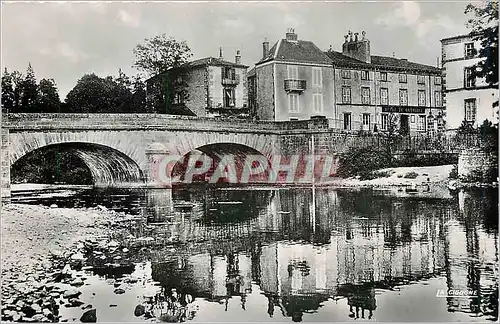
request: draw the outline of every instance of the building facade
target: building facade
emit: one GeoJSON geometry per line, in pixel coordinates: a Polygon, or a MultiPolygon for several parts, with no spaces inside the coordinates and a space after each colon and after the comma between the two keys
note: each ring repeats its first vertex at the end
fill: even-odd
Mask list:
{"type": "Polygon", "coordinates": [[[330,60],[313,42],[300,40],[293,29],[289,29],[285,38],[278,41],[270,50],[268,41],[263,43],[263,57],[256,65],[249,78],[249,86],[251,90],[249,96],[253,116],[261,120],[268,120],[283,121],[309,119],[314,116],[324,116],[329,118],[333,117],[332,105],[333,101],[333,73],[330,60]]]}
{"type": "Polygon", "coordinates": [[[363,31],[362,37],[358,37],[358,33],[346,35],[341,54],[331,49],[325,53],[331,58],[333,66],[335,83],[334,92],[334,105],[335,127],[343,130],[382,131],[392,128],[402,133],[417,132],[429,132],[444,130],[444,117],[445,113],[442,98],[442,83],[441,70],[436,67],[411,62],[406,59],[370,55],[370,43],[363,31]]]}
{"type": "Polygon", "coordinates": [[[363,31],[362,38],[358,38],[358,33],[346,35],[341,53],[331,50],[323,53],[313,42],[300,40],[291,28],[286,34],[286,38],[279,41],[269,50],[269,42],[263,42],[263,57],[250,72],[248,80],[250,112],[259,119],[280,121],[306,119],[316,116],[321,116],[329,119],[331,127],[348,131],[366,131],[370,132],[394,128],[403,133],[436,131],[445,130],[444,119],[445,113],[442,98],[442,73],[440,68],[416,63],[392,57],[374,56],[370,54],[370,43],[363,31]]]}
{"type": "Polygon", "coordinates": [[[155,76],[146,81],[148,104],[155,106],[158,112],[180,115],[188,115],[202,117],[229,116],[233,115],[244,116],[248,114],[247,85],[247,70],[248,66],[241,64],[241,57],[239,49],[236,53],[234,62],[224,60],[221,48],[219,58],[209,57],[196,60],[185,64],[164,74],[155,76]]]}
{"type": "Polygon", "coordinates": [[[486,83],[484,79],[473,79],[469,78],[472,67],[482,59],[476,54],[481,45],[479,41],[474,40],[472,35],[468,34],[447,38],[441,40],[442,48],[442,61],[445,87],[444,94],[446,104],[447,116],[447,127],[450,129],[457,129],[464,121],[473,126],[478,126],[485,120],[496,121],[495,112],[493,108],[493,103],[498,100],[498,88],[491,87],[486,83]]]}

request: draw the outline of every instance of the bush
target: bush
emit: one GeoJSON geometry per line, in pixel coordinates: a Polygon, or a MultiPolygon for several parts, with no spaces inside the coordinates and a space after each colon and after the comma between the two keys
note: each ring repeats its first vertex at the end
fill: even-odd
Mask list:
{"type": "Polygon", "coordinates": [[[458,179],[458,166],[459,165],[455,164],[452,169],[449,174],[449,178],[452,179],[458,179]]]}
{"type": "Polygon", "coordinates": [[[379,169],[386,168],[391,166],[392,158],[388,152],[384,150],[382,151],[372,147],[365,148],[350,148],[347,152],[343,154],[339,161],[339,167],[337,173],[338,176],[343,177],[348,177],[358,175],[365,178],[369,178],[372,171],[379,169]]]}
{"type": "Polygon", "coordinates": [[[373,171],[368,173],[367,173],[360,176],[360,180],[370,180],[378,178],[383,178],[390,177],[392,174],[392,172],[388,171],[373,171]]]}
{"type": "Polygon", "coordinates": [[[411,179],[415,179],[420,175],[417,173],[412,171],[407,173],[404,176],[404,178],[411,179]]]}

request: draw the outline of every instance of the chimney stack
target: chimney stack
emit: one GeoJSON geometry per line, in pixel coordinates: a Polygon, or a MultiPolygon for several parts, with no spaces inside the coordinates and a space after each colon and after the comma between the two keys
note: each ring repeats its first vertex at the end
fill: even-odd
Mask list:
{"type": "Polygon", "coordinates": [[[296,42],[298,39],[298,37],[293,28],[288,28],[286,34],[286,40],[289,41],[296,42]]]}
{"type": "Polygon", "coordinates": [[[342,47],[342,53],[347,56],[366,63],[371,63],[370,44],[369,40],[366,37],[366,32],[362,30],[362,36],[361,41],[358,37],[359,33],[353,33],[349,31],[347,35],[344,35],[345,41],[342,47]],[[353,34],[355,35],[353,40],[353,34]]]}
{"type": "Polygon", "coordinates": [[[241,57],[240,50],[238,50],[236,51],[235,62],[237,64],[241,64],[241,57]]]}
{"type": "Polygon", "coordinates": [[[219,59],[223,59],[223,50],[221,46],[219,49],[219,59]]]}
{"type": "Polygon", "coordinates": [[[263,46],[263,58],[267,57],[267,56],[269,52],[269,41],[268,43],[267,39],[266,37],[263,43],[262,42],[263,46]]]}

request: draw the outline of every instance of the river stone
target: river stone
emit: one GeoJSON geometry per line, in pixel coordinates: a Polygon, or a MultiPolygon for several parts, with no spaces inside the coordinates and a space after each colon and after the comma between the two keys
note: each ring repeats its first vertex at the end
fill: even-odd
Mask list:
{"type": "Polygon", "coordinates": [[[97,322],[96,309],[92,309],[85,311],[80,318],[80,321],[84,323],[93,323],[97,322]]]}
{"type": "Polygon", "coordinates": [[[136,306],[134,311],[134,315],[138,317],[144,315],[145,313],[145,308],[144,306],[139,304],[139,305],[136,306]]]}
{"type": "Polygon", "coordinates": [[[121,294],[125,293],[125,290],[121,288],[118,288],[114,290],[114,293],[117,294],[121,294]]]}
{"type": "Polygon", "coordinates": [[[72,288],[70,288],[64,292],[63,298],[67,298],[67,299],[79,296],[81,293],[78,289],[72,288]]]}

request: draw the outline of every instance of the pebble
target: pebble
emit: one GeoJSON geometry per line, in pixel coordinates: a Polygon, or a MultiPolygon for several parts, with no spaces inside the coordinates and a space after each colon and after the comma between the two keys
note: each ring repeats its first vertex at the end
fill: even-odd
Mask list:
{"type": "Polygon", "coordinates": [[[114,290],[114,293],[117,294],[124,294],[125,292],[125,290],[121,288],[118,288],[114,290]]]}

